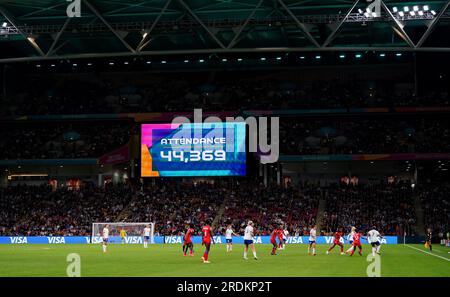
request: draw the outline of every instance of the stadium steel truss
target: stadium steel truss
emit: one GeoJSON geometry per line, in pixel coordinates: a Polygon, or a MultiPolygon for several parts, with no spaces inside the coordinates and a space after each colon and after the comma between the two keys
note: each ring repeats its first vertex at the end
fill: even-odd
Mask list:
{"type": "Polygon", "coordinates": [[[407,51],[450,52],[450,0],[437,1],[341,0],[178,0],[0,0],[0,63],[49,59],[65,59],[143,55],[193,54],[259,52],[332,51],[407,51]]]}

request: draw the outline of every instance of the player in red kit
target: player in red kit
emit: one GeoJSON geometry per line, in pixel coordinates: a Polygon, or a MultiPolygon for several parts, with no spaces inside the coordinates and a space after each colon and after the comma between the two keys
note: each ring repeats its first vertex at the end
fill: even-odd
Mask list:
{"type": "Polygon", "coordinates": [[[340,228],[335,232],[334,237],[333,245],[327,250],[326,254],[329,254],[333,248],[337,245],[338,246],[340,246],[341,254],[342,255],[344,255],[344,247],[340,240],[343,234],[341,228],[340,228]]]}
{"type": "Polygon", "coordinates": [[[270,236],[270,241],[273,246],[272,250],[271,255],[276,255],[276,251],[278,246],[277,243],[276,239],[279,235],[279,231],[276,227],[272,232],[270,236]]]}
{"type": "Polygon", "coordinates": [[[189,256],[193,256],[193,243],[191,237],[193,235],[194,231],[191,227],[191,225],[188,225],[188,228],[186,232],[184,237],[183,250],[184,256],[188,255],[187,254],[188,248],[189,250],[189,256]]]}
{"type": "Polygon", "coordinates": [[[281,249],[283,248],[283,232],[284,232],[282,228],[281,228],[277,230],[279,243],[278,248],[281,249]]]}
{"type": "Polygon", "coordinates": [[[353,242],[352,246],[353,248],[350,253],[350,256],[353,256],[354,252],[355,252],[357,247],[359,248],[359,254],[362,256],[361,236],[361,233],[360,235],[359,230],[355,230],[355,232],[353,236],[353,242]]]}
{"type": "Polygon", "coordinates": [[[203,264],[204,263],[210,263],[208,260],[211,244],[211,242],[213,242],[212,236],[212,232],[209,221],[208,219],[206,222],[206,224],[202,229],[202,245],[205,245],[205,251],[202,257],[203,264]]]}

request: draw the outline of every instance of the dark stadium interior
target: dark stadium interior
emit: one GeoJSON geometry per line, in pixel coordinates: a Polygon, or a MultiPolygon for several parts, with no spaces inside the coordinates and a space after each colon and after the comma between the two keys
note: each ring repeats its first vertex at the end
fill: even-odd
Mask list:
{"type": "MultiPolygon", "coordinates": [[[[402,50],[404,41],[393,33],[374,34],[385,30],[386,24],[369,24],[362,34],[355,27],[346,27],[343,35],[336,38],[333,44],[355,46],[361,50],[316,50],[306,46],[308,39],[295,37],[295,22],[277,14],[264,23],[268,32],[255,25],[266,12],[262,8],[255,16],[254,27],[235,47],[241,51],[210,50],[215,43],[196,31],[202,28],[185,17],[179,28],[171,27],[179,15],[175,11],[154,28],[158,36],[143,54],[124,54],[121,44],[110,31],[95,40],[89,30],[107,31],[96,18],[88,28],[74,20],[57,53],[50,53],[50,57],[40,57],[29,44],[16,45],[19,41],[0,41],[0,236],[90,235],[92,222],[155,222],[155,233],[161,235],[183,235],[187,224],[193,224],[197,235],[206,219],[212,219],[216,234],[224,234],[227,225],[232,224],[241,235],[248,220],[254,220],[256,235],[269,235],[274,227],[284,224],[291,235],[307,235],[311,226],[317,224],[321,234],[333,234],[340,226],[347,230],[353,225],[366,231],[374,225],[385,235],[423,237],[430,227],[436,239],[443,239],[450,227],[450,122],[450,57],[446,51],[402,50]],[[248,153],[246,177],[201,177],[141,178],[140,129],[142,123],[168,123],[179,114],[192,116],[195,107],[216,116],[264,116],[280,118],[280,158],[275,164],[261,164],[258,153],[248,153]],[[126,159],[119,162],[104,162],[103,157],[125,147],[126,159]],[[260,45],[265,50],[245,51],[260,45]],[[103,56],[101,43],[109,52],[103,56]],[[361,44],[352,44],[356,35],[361,44]],[[383,44],[382,50],[369,49],[383,44]],[[298,49],[282,51],[282,47],[298,49]],[[177,53],[178,48],[190,51],[177,53]]],[[[19,18],[25,30],[42,30],[37,40],[44,51],[52,48],[55,23],[61,26],[61,19],[31,16],[19,18]]],[[[448,17],[424,45],[448,47],[448,17]]],[[[315,24],[312,33],[318,41],[325,41],[329,29],[325,24],[315,24]]],[[[138,30],[131,29],[124,41],[132,44],[147,40],[138,30]]],[[[128,22],[129,15],[111,15],[111,20],[119,27],[128,22]]],[[[224,27],[232,20],[216,11],[210,15],[224,27]]],[[[229,28],[222,28],[218,41],[233,41],[229,28]]],[[[10,14],[26,15],[27,11],[11,5],[10,14]]],[[[311,4],[307,13],[327,8],[330,1],[323,8],[311,4]]],[[[422,29],[416,28],[409,33],[418,38],[422,29]]],[[[121,9],[112,3],[110,10],[121,9]]],[[[132,21],[143,22],[137,15],[132,21]]]]}

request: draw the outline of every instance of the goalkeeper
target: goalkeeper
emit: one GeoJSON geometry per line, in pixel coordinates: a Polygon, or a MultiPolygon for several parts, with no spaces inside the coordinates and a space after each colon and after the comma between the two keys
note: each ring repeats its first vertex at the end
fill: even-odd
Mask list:
{"type": "Polygon", "coordinates": [[[126,231],[122,228],[124,227],[122,227],[120,232],[121,242],[123,245],[125,242],[125,238],[127,235],[126,231]]]}

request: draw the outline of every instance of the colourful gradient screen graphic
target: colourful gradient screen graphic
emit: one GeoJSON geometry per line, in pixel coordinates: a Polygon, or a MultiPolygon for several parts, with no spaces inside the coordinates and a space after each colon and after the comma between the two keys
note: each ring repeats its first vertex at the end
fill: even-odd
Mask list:
{"type": "Polygon", "coordinates": [[[246,126],[244,122],[235,123],[194,123],[172,124],[141,124],[141,177],[187,176],[244,176],[246,172],[246,126]]]}

